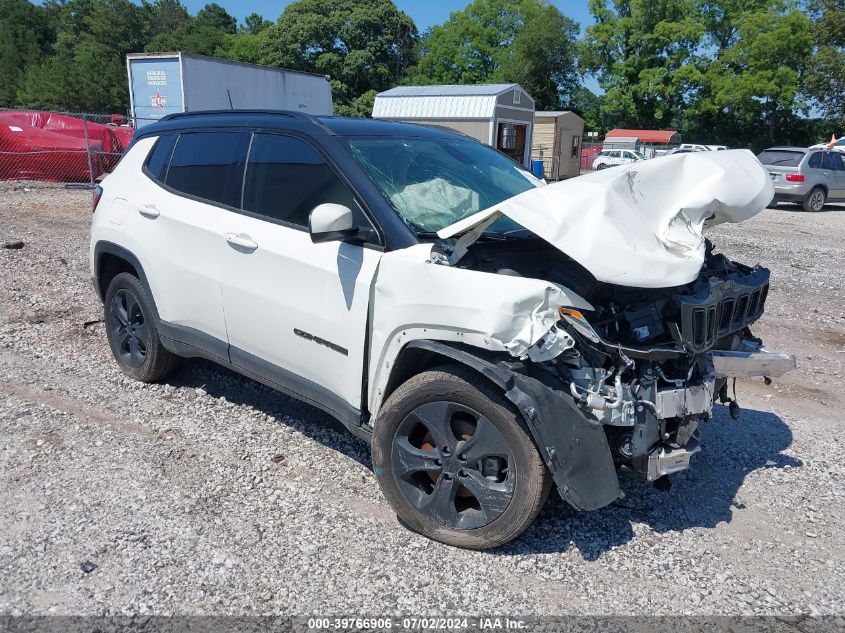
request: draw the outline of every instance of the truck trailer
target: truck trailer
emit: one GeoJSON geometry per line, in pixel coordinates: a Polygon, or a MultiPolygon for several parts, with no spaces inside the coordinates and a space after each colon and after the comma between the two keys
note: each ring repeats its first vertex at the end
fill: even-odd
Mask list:
{"type": "Polygon", "coordinates": [[[251,109],[294,110],[314,115],[332,115],[332,101],[330,84],[328,76],[269,67],[179,52],[152,52],[127,54],[127,68],[129,83],[131,116],[136,130],[171,113],[206,110],[251,109]]]}

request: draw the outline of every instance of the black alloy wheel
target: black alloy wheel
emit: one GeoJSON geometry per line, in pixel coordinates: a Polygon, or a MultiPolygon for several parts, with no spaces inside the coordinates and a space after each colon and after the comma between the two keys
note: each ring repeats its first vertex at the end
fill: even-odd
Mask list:
{"type": "Polygon", "coordinates": [[[498,387],[467,367],[456,365],[445,365],[416,374],[394,390],[377,413],[372,440],[373,467],[382,491],[401,521],[408,527],[430,538],[453,546],[481,549],[499,546],[517,537],[532,523],[551,489],[552,480],[522,416],[498,387]]]}
{"type": "Polygon", "coordinates": [[[125,272],[118,274],[109,282],[104,301],[104,316],[107,336],[114,358],[123,373],[135,379],[145,382],[152,382],[162,379],[174,371],[179,366],[180,358],[164,347],[159,336],[155,317],[156,309],[145,287],[138,278],[130,273],[125,272]]]}
{"type": "Polygon", "coordinates": [[[404,496],[416,509],[436,523],[456,529],[471,529],[485,526],[501,516],[512,500],[514,489],[515,467],[513,454],[502,434],[490,420],[470,407],[455,402],[437,401],[418,406],[405,417],[395,434],[391,459],[392,467],[404,496]]]}
{"type": "Polygon", "coordinates": [[[151,334],[138,300],[128,289],[123,288],[114,293],[109,304],[107,323],[112,339],[116,344],[115,352],[123,363],[132,368],[138,368],[142,366],[146,358],[151,334]]]}

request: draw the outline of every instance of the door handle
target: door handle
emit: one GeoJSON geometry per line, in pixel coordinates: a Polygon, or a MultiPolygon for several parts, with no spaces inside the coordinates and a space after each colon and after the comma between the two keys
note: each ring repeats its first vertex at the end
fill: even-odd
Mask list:
{"type": "Polygon", "coordinates": [[[258,244],[252,240],[249,236],[231,233],[227,233],[225,236],[226,241],[232,246],[242,249],[253,250],[258,249],[258,244]]]}
{"type": "Polygon", "coordinates": [[[155,205],[150,204],[139,207],[138,212],[143,216],[152,219],[154,219],[160,216],[160,212],[155,205]]]}

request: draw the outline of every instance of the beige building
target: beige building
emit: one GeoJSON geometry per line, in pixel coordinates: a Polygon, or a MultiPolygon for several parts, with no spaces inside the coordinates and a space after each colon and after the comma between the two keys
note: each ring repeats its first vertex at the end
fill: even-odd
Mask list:
{"type": "Polygon", "coordinates": [[[378,94],[375,99],[372,116],[376,118],[447,127],[463,133],[498,149],[527,167],[530,163],[534,122],[534,101],[528,93],[517,84],[485,84],[477,85],[402,86],[378,94]]]}
{"type": "Polygon", "coordinates": [[[543,160],[544,177],[549,180],[560,180],[580,175],[580,158],[584,121],[581,117],[571,111],[547,111],[545,112],[535,112],[534,136],[531,151],[531,160],[543,160]]]}

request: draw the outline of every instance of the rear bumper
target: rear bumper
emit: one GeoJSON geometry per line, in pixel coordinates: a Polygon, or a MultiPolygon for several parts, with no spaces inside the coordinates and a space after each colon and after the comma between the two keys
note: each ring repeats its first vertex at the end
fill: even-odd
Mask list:
{"type": "Polygon", "coordinates": [[[773,203],[784,202],[800,203],[804,200],[804,195],[790,194],[779,194],[777,192],[773,198],[773,203]]]}
{"type": "Polygon", "coordinates": [[[792,185],[785,185],[779,184],[774,187],[775,193],[773,201],[778,202],[782,201],[787,202],[801,202],[809,191],[811,191],[813,184],[805,182],[792,185]]]}

